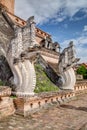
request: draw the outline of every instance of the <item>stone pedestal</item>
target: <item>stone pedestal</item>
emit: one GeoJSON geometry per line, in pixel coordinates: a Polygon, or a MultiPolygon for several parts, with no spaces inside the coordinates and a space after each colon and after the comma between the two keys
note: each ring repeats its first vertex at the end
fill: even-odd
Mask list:
{"type": "Polygon", "coordinates": [[[11,89],[10,88],[2,86],[2,88],[0,85],[0,119],[4,118],[10,115],[14,114],[15,110],[13,103],[13,99],[11,97],[10,99],[11,89]]]}

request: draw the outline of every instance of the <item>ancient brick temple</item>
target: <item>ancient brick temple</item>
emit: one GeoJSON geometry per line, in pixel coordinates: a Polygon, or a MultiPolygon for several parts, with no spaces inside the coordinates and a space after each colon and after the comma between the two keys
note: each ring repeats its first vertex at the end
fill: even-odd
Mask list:
{"type": "MultiPolygon", "coordinates": [[[[0,3],[4,9],[5,9],[7,13],[16,25],[21,26],[25,26],[26,25],[26,21],[16,16],[15,17],[14,10],[15,4],[15,0],[0,0],[0,3]]],[[[37,43],[39,43],[44,39],[47,37],[52,38],[50,37],[52,36],[47,33],[36,27],[35,29],[36,33],[36,39],[37,43]]]]}
{"type": "Polygon", "coordinates": [[[11,80],[11,84],[12,82],[16,88],[15,87],[15,92],[18,94],[33,94],[35,86],[36,86],[36,76],[34,66],[36,59],[40,59],[39,60],[44,67],[49,77],[59,86],[64,89],[74,89],[75,81],[75,75],[73,70],[72,67],[77,60],[76,60],[74,47],[73,42],[70,42],[69,47],[64,49],[64,50],[60,55],[60,45],[56,41],[55,44],[52,40],[51,35],[43,31],[35,26],[34,16],[31,17],[26,21],[14,15],[14,5],[15,1],[13,0],[0,0],[0,55],[5,57],[8,63],[13,74],[13,76],[11,80]]]}

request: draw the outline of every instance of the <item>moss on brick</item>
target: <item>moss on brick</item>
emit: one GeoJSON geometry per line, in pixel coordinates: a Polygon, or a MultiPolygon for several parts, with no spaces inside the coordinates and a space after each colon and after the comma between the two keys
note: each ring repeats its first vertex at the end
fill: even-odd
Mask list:
{"type": "Polygon", "coordinates": [[[35,64],[36,78],[37,82],[36,83],[36,87],[34,91],[37,93],[42,92],[56,91],[58,91],[58,87],[52,83],[48,77],[47,76],[43,68],[40,64],[35,64]]]}

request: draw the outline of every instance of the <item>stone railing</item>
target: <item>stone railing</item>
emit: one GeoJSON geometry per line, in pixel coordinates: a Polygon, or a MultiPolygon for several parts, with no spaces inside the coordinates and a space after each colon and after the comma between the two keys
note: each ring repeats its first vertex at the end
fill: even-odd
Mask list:
{"type": "Polygon", "coordinates": [[[16,113],[19,114],[26,116],[39,110],[40,109],[41,109],[46,106],[48,106],[52,104],[59,104],[59,105],[74,99],[75,97],[79,95],[87,92],[87,82],[81,82],[83,83],[79,82],[81,83],[76,83],[75,88],[75,90],[73,91],[68,91],[70,90],[65,91],[53,92],[49,92],[38,94],[33,95],[35,96],[29,97],[16,97],[18,98],[14,99],[14,103],[16,108],[16,113]]]}
{"type": "Polygon", "coordinates": [[[0,118],[10,115],[12,115],[15,111],[16,109],[16,114],[21,114],[19,115],[27,116],[32,113],[37,112],[39,110],[45,108],[43,107],[48,107],[54,104],[58,104],[59,105],[72,100],[77,96],[84,93],[87,93],[87,81],[82,81],[84,82],[80,82],[76,83],[75,88],[75,90],[73,91],[66,90],[66,91],[61,90],[58,92],[48,92],[32,95],[34,96],[30,96],[30,97],[25,95],[25,97],[17,97],[13,99],[10,97],[9,97],[11,93],[11,89],[7,87],[3,87],[3,90],[1,86],[0,93],[0,118]],[[14,102],[14,106],[13,104],[14,102]]]}
{"type": "Polygon", "coordinates": [[[87,81],[80,81],[76,83],[75,88],[75,94],[78,95],[85,93],[87,93],[87,81]]]}
{"type": "Polygon", "coordinates": [[[1,86],[3,87],[1,87],[0,85],[0,119],[7,116],[14,114],[15,110],[13,102],[13,100],[14,99],[10,98],[11,93],[11,89],[8,87],[1,86]]]}
{"type": "Polygon", "coordinates": [[[14,103],[16,107],[17,108],[16,113],[19,114],[26,116],[33,112],[36,112],[37,110],[42,108],[50,104],[58,103],[60,104],[70,100],[74,97],[75,97],[75,93],[73,92],[67,91],[69,92],[65,92],[59,91],[61,92],[50,92],[38,94],[34,95],[36,96],[30,97],[25,97],[23,98],[21,97],[14,99],[14,103]]]}

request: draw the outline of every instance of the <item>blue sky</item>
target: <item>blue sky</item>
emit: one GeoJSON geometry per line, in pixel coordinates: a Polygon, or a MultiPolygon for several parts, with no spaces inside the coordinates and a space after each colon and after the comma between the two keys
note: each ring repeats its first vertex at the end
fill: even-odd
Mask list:
{"type": "Polygon", "coordinates": [[[87,64],[87,0],[31,0],[14,0],[16,1],[15,14],[22,18],[26,20],[31,16],[33,15],[35,16],[35,20],[37,24],[38,27],[52,35],[53,40],[59,42],[62,49],[67,46],[70,41],[72,40],[76,46],[77,56],[81,58],[80,62],[86,62],[87,64]]]}

